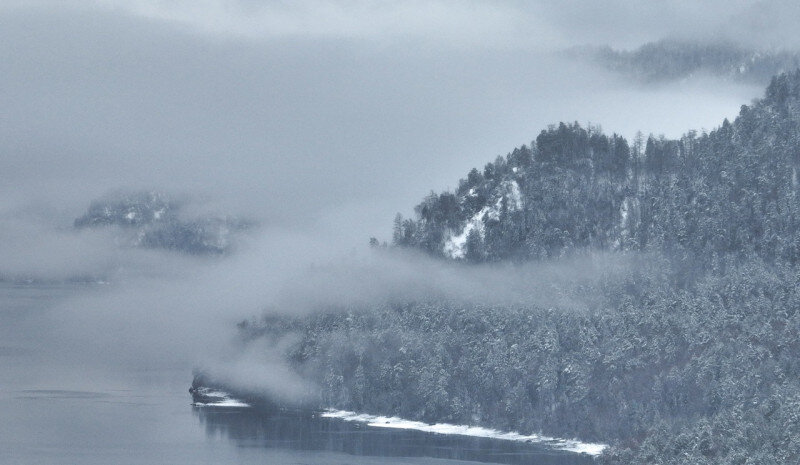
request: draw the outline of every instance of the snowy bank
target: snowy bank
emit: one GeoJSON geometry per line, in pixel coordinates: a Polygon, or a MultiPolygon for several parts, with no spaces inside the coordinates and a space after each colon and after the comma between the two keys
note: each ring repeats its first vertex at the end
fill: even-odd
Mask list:
{"type": "Polygon", "coordinates": [[[430,424],[393,417],[378,416],[338,410],[328,409],[320,415],[325,418],[333,418],[366,424],[371,427],[405,429],[437,434],[458,435],[524,442],[537,443],[554,449],[596,456],[600,455],[607,446],[603,444],[581,442],[577,440],[561,439],[538,435],[525,435],[514,432],[504,432],[488,428],[463,425],[457,425],[442,423],[430,424]]]}

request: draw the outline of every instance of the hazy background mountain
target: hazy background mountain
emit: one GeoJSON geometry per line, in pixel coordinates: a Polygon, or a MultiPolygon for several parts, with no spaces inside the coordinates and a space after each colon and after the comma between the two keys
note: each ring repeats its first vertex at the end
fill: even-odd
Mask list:
{"type": "Polygon", "coordinates": [[[119,241],[124,245],[135,247],[158,248],[177,251],[190,254],[221,254],[231,252],[234,238],[237,234],[255,226],[251,221],[224,216],[185,217],[186,204],[157,192],[143,192],[125,193],[119,192],[101,199],[93,201],[85,214],[75,219],[74,226],[78,229],[90,228],[94,229],[115,227],[119,233],[119,241]]]}
{"type": "Polygon", "coordinates": [[[670,40],[662,40],[655,42],[649,42],[633,50],[619,50],[608,47],[595,47],[589,46],[572,49],[568,52],[577,58],[591,61],[605,68],[645,84],[663,83],[673,81],[685,81],[698,76],[710,76],[721,80],[760,84],[766,84],[775,75],[795,70],[800,64],[800,54],[794,51],[747,48],[730,42],[710,42],[670,40]]]}

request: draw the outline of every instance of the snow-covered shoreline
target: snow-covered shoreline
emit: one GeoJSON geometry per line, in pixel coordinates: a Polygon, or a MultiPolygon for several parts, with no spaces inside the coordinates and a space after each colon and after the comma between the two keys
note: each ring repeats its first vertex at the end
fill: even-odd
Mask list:
{"type": "MultiPolygon", "coordinates": [[[[334,409],[326,409],[319,414],[320,417],[367,424],[367,426],[381,428],[404,429],[436,434],[468,436],[539,444],[552,449],[594,456],[600,455],[607,448],[605,444],[583,442],[576,439],[563,439],[534,434],[526,435],[515,432],[505,432],[494,429],[474,426],[443,423],[431,424],[394,417],[381,416],[334,409]]],[[[210,400],[206,402],[195,402],[191,405],[198,407],[251,407],[251,405],[233,397],[227,392],[205,388],[201,388],[203,397],[210,400]]]]}
{"type": "Polygon", "coordinates": [[[443,423],[431,424],[394,417],[379,416],[332,409],[328,409],[321,413],[322,417],[362,423],[372,427],[406,429],[438,434],[457,435],[535,443],[559,450],[596,456],[601,455],[607,446],[603,444],[582,442],[574,439],[563,439],[537,435],[525,435],[514,432],[504,432],[494,429],[463,425],[456,425],[443,423]]]}
{"type": "Polygon", "coordinates": [[[209,400],[208,402],[196,401],[192,403],[193,406],[198,407],[234,407],[238,408],[247,407],[251,407],[251,405],[247,403],[232,397],[227,392],[216,390],[207,390],[203,392],[203,396],[209,400]]]}

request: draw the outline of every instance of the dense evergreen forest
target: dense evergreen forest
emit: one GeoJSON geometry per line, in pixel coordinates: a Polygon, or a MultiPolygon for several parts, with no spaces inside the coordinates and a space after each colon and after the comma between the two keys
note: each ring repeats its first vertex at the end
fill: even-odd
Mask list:
{"type": "Polygon", "coordinates": [[[587,60],[615,72],[620,73],[642,83],[655,83],[679,80],[702,74],[733,81],[764,85],[775,75],[796,69],[800,64],[800,55],[790,51],[753,49],[727,42],[714,42],[710,43],[668,39],[647,43],[633,50],[617,50],[610,47],[585,47],[572,49],[569,53],[574,57],[587,60]]]}
{"type": "Polygon", "coordinates": [[[766,96],[752,106],[743,106],[738,117],[707,134],[689,133],[679,140],[652,137],[630,143],[618,135],[605,136],[597,129],[562,123],[541,132],[531,146],[523,146],[485,166],[482,171],[473,169],[454,192],[432,193],[415,207],[416,219],[395,219],[394,243],[399,246],[418,248],[434,255],[476,261],[523,260],[559,257],[583,249],[627,251],[661,251],[686,268],[687,277],[714,269],[723,271],[731,263],[758,257],[766,262],[795,264],[800,257],[800,206],[796,200],[800,159],[800,76],[796,73],[777,76],[767,89],[766,96]]]}
{"type": "Polygon", "coordinates": [[[567,260],[602,260],[603,255],[629,257],[625,269],[593,279],[556,280],[548,285],[565,298],[551,305],[538,300],[500,305],[472,302],[465,298],[394,299],[376,307],[338,307],[303,316],[266,316],[239,324],[244,341],[283,340],[279,348],[295,370],[320,388],[320,405],[430,421],[466,423],[607,442],[612,446],[599,460],[616,464],[800,464],[800,213],[798,173],[800,162],[800,73],[775,76],[762,99],[742,108],[737,118],[708,133],[690,132],[677,141],[653,136],[632,141],[575,124],[560,124],[542,131],[534,142],[469,173],[454,192],[431,193],[415,208],[415,218],[396,217],[392,248],[376,248],[375,253],[398,254],[420,251],[459,266],[506,269],[567,260]]]}

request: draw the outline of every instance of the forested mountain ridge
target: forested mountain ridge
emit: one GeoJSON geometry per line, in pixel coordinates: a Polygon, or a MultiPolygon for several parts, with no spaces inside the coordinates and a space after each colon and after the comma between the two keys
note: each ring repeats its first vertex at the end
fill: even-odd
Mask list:
{"type": "Polygon", "coordinates": [[[666,82],[685,79],[704,74],[727,80],[762,85],[766,84],[772,76],[793,70],[800,66],[800,54],[789,51],[752,49],[726,42],[713,42],[709,43],[675,40],[662,40],[647,43],[633,50],[617,50],[610,47],[585,47],[572,49],[568,53],[574,57],[592,62],[611,71],[618,73],[645,84],[666,82]]]}
{"type": "Polygon", "coordinates": [[[728,259],[757,256],[770,263],[785,261],[794,264],[800,259],[800,206],[797,201],[800,158],[800,71],[774,77],[763,99],[742,107],[739,116],[707,134],[691,132],[677,140],[652,137],[630,143],[619,135],[604,136],[598,129],[563,123],[542,131],[530,147],[523,146],[485,166],[481,172],[474,168],[453,192],[431,193],[415,209],[415,219],[395,218],[393,243],[398,246],[418,248],[437,256],[474,261],[523,260],[562,256],[579,249],[658,251],[705,269],[723,266],[728,259]]]}
{"type": "MultiPolygon", "coordinates": [[[[612,445],[599,459],[608,464],[800,464],[800,214],[797,195],[800,158],[800,71],[774,77],[762,99],[742,108],[738,117],[707,134],[690,133],[678,140],[651,137],[628,143],[624,138],[566,123],[542,131],[534,142],[469,173],[455,191],[429,195],[417,206],[415,219],[395,218],[394,248],[375,252],[404,257],[407,250],[421,250],[443,260],[457,280],[461,269],[479,270],[494,278],[471,283],[501,294],[509,290],[496,283],[533,268],[538,274],[511,282],[531,296],[516,301],[405,293],[375,304],[328,305],[298,316],[289,310],[240,323],[243,345],[277,352],[290,370],[315,388],[317,405],[433,422],[454,422],[603,442],[612,445]],[[602,272],[586,274],[581,270],[596,260],[602,272]],[[553,273],[553,264],[568,263],[568,273],[553,273]],[[627,262],[612,264],[607,257],[624,257],[627,262]]],[[[237,390],[236,383],[199,374],[195,381],[237,390]]]]}

